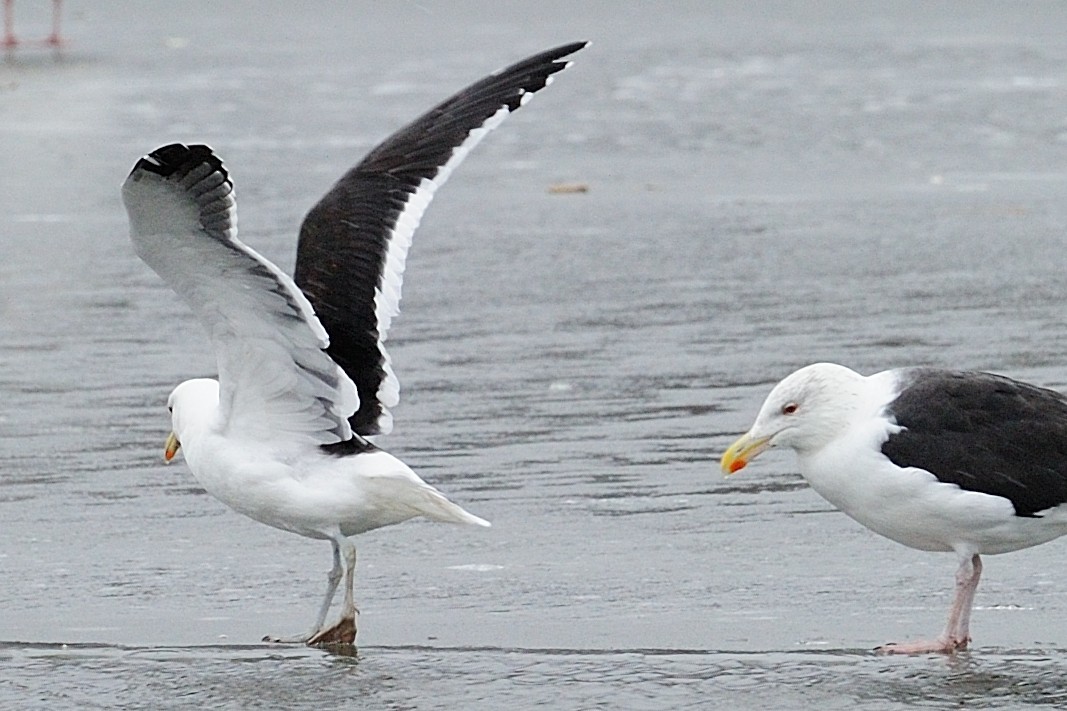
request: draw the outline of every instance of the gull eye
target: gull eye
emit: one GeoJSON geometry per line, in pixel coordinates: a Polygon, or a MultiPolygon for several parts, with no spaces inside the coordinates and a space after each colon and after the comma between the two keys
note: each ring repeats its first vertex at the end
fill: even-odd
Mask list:
{"type": "Polygon", "coordinates": [[[173,413],[173,406],[169,405],[168,406],[167,408],[170,413],[173,413]]]}
{"type": "Polygon", "coordinates": [[[799,405],[795,402],[790,402],[783,406],[781,411],[783,415],[792,415],[796,413],[799,409],[799,405]]]}

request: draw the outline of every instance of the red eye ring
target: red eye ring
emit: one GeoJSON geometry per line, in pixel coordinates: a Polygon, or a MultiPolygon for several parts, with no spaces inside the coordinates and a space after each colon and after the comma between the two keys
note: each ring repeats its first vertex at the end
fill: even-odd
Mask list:
{"type": "Polygon", "coordinates": [[[787,415],[791,415],[796,413],[799,408],[798,404],[794,402],[790,402],[782,407],[782,414],[787,415]]]}

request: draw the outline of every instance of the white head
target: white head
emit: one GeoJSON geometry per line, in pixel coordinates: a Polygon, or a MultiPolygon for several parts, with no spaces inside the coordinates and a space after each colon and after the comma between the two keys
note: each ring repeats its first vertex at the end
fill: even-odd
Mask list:
{"type": "Polygon", "coordinates": [[[166,462],[170,462],[181,446],[181,442],[191,435],[195,436],[196,429],[212,424],[219,405],[219,385],[218,380],[203,378],[184,381],[174,388],[167,400],[172,419],[172,432],[167,438],[164,456],[166,462]]]}
{"type": "Polygon", "coordinates": [[[738,471],[767,448],[773,446],[788,446],[800,453],[815,451],[827,444],[846,428],[854,412],[862,406],[865,378],[847,367],[829,363],[817,363],[798,370],[776,385],[766,399],[749,431],[728,448],[721,461],[723,471],[728,475],[738,471]]]}

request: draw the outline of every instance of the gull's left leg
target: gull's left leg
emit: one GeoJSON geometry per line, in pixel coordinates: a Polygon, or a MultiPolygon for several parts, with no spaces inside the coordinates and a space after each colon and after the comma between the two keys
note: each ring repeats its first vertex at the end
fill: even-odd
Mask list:
{"type": "Polygon", "coordinates": [[[3,6],[4,24],[4,33],[2,45],[5,49],[13,49],[18,45],[18,41],[14,31],[14,0],[4,0],[3,6]]]}
{"type": "Polygon", "coordinates": [[[961,562],[956,574],[956,593],[944,631],[936,640],[904,643],[891,643],[878,647],[876,651],[893,654],[939,653],[952,653],[966,648],[970,640],[969,633],[969,622],[975,594],[982,571],[982,564],[979,554],[967,554],[961,557],[961,562]]]}
{"type": "Polygon", "coordinates": [[[53,0],[52,27],[51,33],[46,40],[47,44],[53,47],[59,47],[64,43],[60,31],[60,19],[62,11],[62,0],[53,0]]]}
{"type": "Polygon", "coordinates": [[[345,574],[345,594],[339,621],[331,628],[322,630],[313,636],[307,641],[307,645],[339,644],[354,645],[357,627],[356,620],[358,613],[354,600],[354,575],[357,557],[356,548],[350,539],[340,534],[333,539],[336,551],[339,548],[344,557],[346,569],[345,574]]]}
{"type": "Polygon", "coordinates": [[[950,624],[955,616],[955,627],[952,631],[946,628],[945,634],[955,641],[958,649],[965,649],[970,640],[969,629],[969,622],[973,607],[974,598],[982,571],[982,563],[979,555],[975,554],[962,560],[956,575],[957,585],[957,594],[950,616],[950,624]]]}

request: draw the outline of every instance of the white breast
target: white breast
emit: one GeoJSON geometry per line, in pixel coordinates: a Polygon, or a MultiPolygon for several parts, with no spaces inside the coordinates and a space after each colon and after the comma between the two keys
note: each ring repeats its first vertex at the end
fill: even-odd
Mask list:
{"type": "Polygon", "coordinates": [[[896,427],[881,415],[881,407],[895,396],[895,376],[887,371],[867,378],[866,411],[850,429],[821,449],[799,456],[801,472],[816,492],[849,516],[875,532],[909,547],[931,551],[956,551],[960,553],[998,553],[1016,550],[1051,540],[1067,532],[1067,517],[1054,515],[1043,518],[1016,517],[1012,504],[1005,498],[963,490],[953,484],[942,483],[932,474],[921,469],[898,467],[881,453],[881,446],[896,427]]]}

